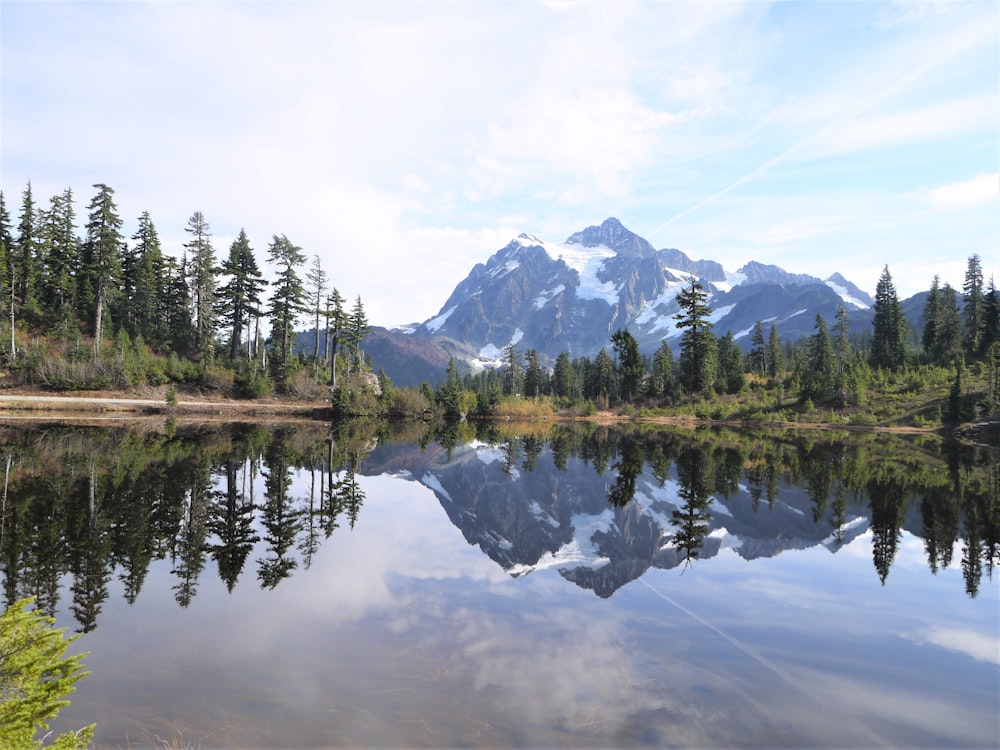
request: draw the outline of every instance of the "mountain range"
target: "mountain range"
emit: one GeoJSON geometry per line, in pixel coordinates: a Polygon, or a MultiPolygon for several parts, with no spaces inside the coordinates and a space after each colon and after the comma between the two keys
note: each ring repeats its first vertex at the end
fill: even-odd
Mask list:
{"type": "MultiPolygon", "coordinates": [[[[460,366],[474,370],[498,365],[504,348],[511,343],[521,352],[535,348],[548,366],[564,350],[573,357],[594,356],[603,348],[610,348],[610,337],[617,329],[629,329],[643,353],[650,354],[665,340],[677,350],[680,334],[673,317],[679,310],[675,297],[696,278],[707,290],[716,336],[732,332],[737,343],[747,351],[755,323],[761,320],[766,336],[774,323],[783,342],[794,342],[813,333],[818,313],[832,326],[839,306],[847,308],[850,331],[860,334],[871,330],[873,297],[837,272],[826,280],[753,261],[732,272],[714,260],[693,260],[679,249],[658,249],[611,217],[599,225],[587,227],[559,244],[521,233],[483,263],[478,263],[456,287],[435,316],[422,322],[396,328],[373,328],[363,347],[397,385],[419,385],[421,381],[438,382],[452,356],[460,366]]],[[[904,312],[919,321],[922,305],[904,303],[904,312]]]]}

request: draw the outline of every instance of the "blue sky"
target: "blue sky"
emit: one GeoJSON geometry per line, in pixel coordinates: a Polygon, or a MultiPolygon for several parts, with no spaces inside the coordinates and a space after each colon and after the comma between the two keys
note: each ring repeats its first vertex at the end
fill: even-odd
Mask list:
{"type": "Polygon", "coordinates": [[[1000,267],[1000,8],[995,2],[817,3],[557,2],[19,2],[0,0],[0,183],[16,224],[22,191],[30,178],[38,205],[71,186],[81,216],[97,182],[113,186],[128,235],[148,209],[167,250],[179,254],[189,216],[200,209],[213,228],[215,250],[221,258],[243,227],[262,262],[273,233],[285,234],[311,257],[317,253],[338,289],[349,298],[361,294],[372,323],[386,325],[430,319],[469,270],[523,231],[556,242],[611,215],[655,244],[721,262],[731,272],[751,259],[826,278],[837,270],[870,293],[887,263],[902,297],[927,289],[934,274],[960,288],[968,255],[979,253],[987,278],[1000,267]]]}

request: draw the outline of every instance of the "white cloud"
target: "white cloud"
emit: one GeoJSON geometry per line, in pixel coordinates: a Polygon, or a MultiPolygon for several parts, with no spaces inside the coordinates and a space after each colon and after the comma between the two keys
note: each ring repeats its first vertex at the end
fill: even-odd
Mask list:
{"type": "Polygon", "coordinates": [[[935,626],[922,637],[928,642],[946,649],[963,653],[978,661],[1000,665],[1000,639],[996,635],[988,636],[968,630],[951,627],[935,626]]]}
{"type": "Polygon", "coordinates": [[[968,180],[948,184],[930,190],[928,196],[932,204],[941,208],[962,208],[979,206],[990,203],[997,204],[1000,197],[1000,171],[990,174],[981,174],[968,180]]]}

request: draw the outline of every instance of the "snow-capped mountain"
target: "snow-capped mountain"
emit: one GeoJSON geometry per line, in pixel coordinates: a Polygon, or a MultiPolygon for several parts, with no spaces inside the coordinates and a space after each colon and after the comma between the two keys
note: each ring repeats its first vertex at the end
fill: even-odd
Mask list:
{"type": "Polygon", "coordinates": [[[456,288],[437,314],[412,332],[460,349],[474,366],[495,362],[506,345],[515,344],[520,351],[535,349],[549,362],[564,350],[574,356],[594,356],[618,329],[628,328],[648,354],[664,342],[675,343],[680,336],[673,317],[679,310],[675,297],[694,277],[707,289],[717,336],[731,331],[744,348],[750,347],[750,334],[757,320],[765,324],[765,335],[773,322],[783,340],[793,341],[813,333],[817,313],[823,315],[831,327],[839,305],[847,308],[858,327],[870,324],[871,297],[838,273],[825,280],[754,262],[728,273],[717,261],[691,259],[678,249],[658,249],[611,217],[598,226],[587,227],[559,245],[528,234],[521,234],[485,262],[477,265],[456,288]]]}
{"type": "MultiPolygon", "coordinates": [[[[508,453],[501,446],[472,442],[450,450],[415,451],[391,446],[377,448],[365,461],[365,473],[386,474],[415,481],[432,490],[445,512],[470,545],[476,546],[514,578],[547,569],[557,571],[564,579],[605,598],[652,568],[673,569],[689,562],[672,515],[685,504],[676,470],[661,482],[647,464],[636,477],[634,497],[619,507],[609,502],[609,490],[620,474],[614,470],[599,472],[583,458],[570,458],[559,468],[550,449],[542,449],[526,469],[524,454],[508,453]]],[[[816,520],[814,502],[807,490],[783,483],[774,504],[756,507],[748,487],[741,485],[727,497],[717,493],[711,496],[697,558],[706,561],[728,548],[748,561],[775,556],[788,551],[824,546],[833,553],[869,531],[871,524],[863,503],[852,501],[839,525],[831,523],[829,510],[816,520]]]]}

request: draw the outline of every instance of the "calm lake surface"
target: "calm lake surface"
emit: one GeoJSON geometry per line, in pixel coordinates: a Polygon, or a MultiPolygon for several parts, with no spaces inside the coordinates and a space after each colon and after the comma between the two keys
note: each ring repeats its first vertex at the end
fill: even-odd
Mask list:
{"type": "Polygon", "coordinates": [[[96,721],[99,747],[276,747],[1000,747],[1000,599],[994,566],[1000,559],[1000,462],[995,452],[951,446],[934,438],[865,434],[579,428],[476,429],[466,425],[436,436],[417,426],[402,434],[359,425],[180,427],[152,423],[142,430],[0,424],[0,471],[4,472],[0,553],[5,603],[29,594],[79,638],[90,671],[53,728],[62,731],[96,721]]]}

